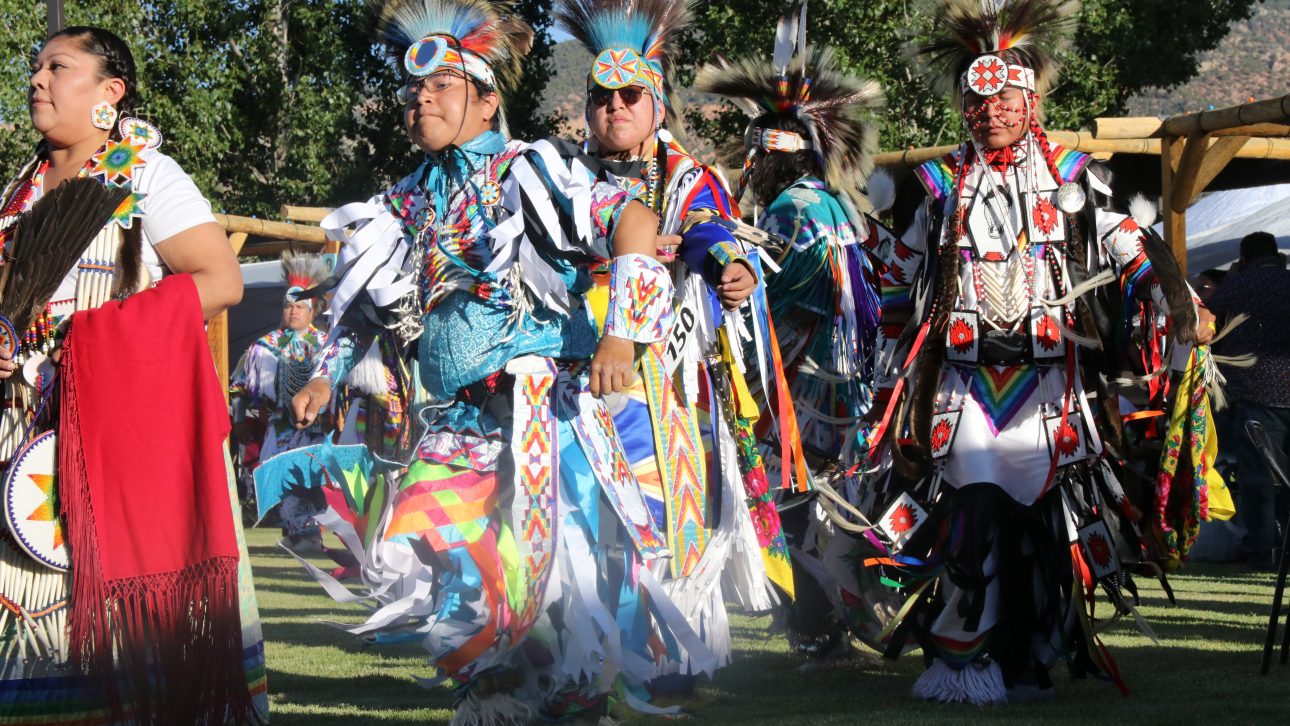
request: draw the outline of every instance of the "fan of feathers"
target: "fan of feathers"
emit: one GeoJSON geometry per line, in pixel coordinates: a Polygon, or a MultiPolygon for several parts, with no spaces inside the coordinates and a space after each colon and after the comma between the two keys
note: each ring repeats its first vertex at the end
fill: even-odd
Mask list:
{"type": "Polygon", "coordinates": [[[44,196],[16,222],[0,277],[0,314],[8,318],[19,332],[26,330],[45,306],[68,271],[130,193],[129,188],[107,186],[94,179],[81,177],[68,180],[44,196]]]}

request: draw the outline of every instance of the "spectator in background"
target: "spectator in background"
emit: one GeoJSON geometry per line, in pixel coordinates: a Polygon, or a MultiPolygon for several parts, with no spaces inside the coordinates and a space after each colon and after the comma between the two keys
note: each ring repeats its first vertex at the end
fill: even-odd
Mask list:
{"type": "Polygon", "coordinates": [[[1209,299],[1218,288],[1228,273],[1224,270],[1213,268],[1204,271],[1193,277],[1190,283],[1202,303],[1207,304],[1209,299]]]}
{"type": "Polygon", "coordinates": [[[1206,303],[1210,310],[1226,320],[1243,313],[1250,318],[1222,339],[1218,347],[1225,356],[1251,354],[1258,358],[1251,368],[1224,367],[1228,397],[1232,401],[1237,428],[1227,441],[1238,461],[1238,510],[1249,532],[1246,543],[1251,568],[1269,571],[1273,565],[1272,553],[1279,543],[1277,528],[1290,506],[1290,492],[1276,491],[1260,455],[1244,431],[1245,421],[1258,420],[1266,429],[1273,444],[1290,456],[1290,337],[1286,333],[1286,321],[1290,319],[1290,270],[1286,269],[1284,256],[1278,252],[1275,238],[1267,232],[1255,232],[1243,238],[1240,245],[1240,260],[1206,303]]]}

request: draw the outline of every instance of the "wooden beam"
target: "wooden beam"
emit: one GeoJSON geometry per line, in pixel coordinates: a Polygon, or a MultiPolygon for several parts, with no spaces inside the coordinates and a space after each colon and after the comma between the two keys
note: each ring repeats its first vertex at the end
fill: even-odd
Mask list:
{"type": "Polygon", "coordinates": [[[1248,139],[1241,137],[1223,137],[1215,140],[1208,149],[1190,185],[1189,193],[1183,198],[1181,186],[1176,188],[1170,201],[1175,209],[1189,207],[1227,165],[1240,149],[1245,146],[1248,139]]]}
{"type": "MultiPolygon", "coordinates": [[[[1091,126],[1094,138],[1102,140],[1112,140],[1158,138],[1166,135],[1164,128],[1164,120],[1153,117],[1128,117],[1124,118],[1096,118],[1091,126]]],[[[1212,137],[1239,136],[1277,138],[1290,137],[1290,125],[1277,123],[1259,123],[1230,128],[1213,130],[1209,132],[1212,137]]]]}
{"type": "MultiPolygon", "coordinates": [[[[1233,158],[1251,159],[1290,160],[1290,139],[1264,138],[1236,137],[1234,138],[1246,138],[1245,142],[1235,154],[1233,158]]],[[[1223,136],[1222,132],[1215,132],[1214,136],[1223,136]]]]}
{"type": "Polygon", "coordinates": [[[1183,149],[1176,167],[1173,171],[1171,190],[1168,196],[1162,196],[1162,201],[1169,202],[1175,212],[1185,212],[1192,194],[1198,173],[1209,149],[1209,135],[1202,133],[1196,133],[1183,140],[1183,149]]]}
{"type": "MultiPolygon", "coordinates": [[[[1051,131],[1047,134],[1051,140],[1068,149],[1091,154],[1160,154],[1161,140],[1152,138],[1124,139],[1099,139],[1086,132],[1051,131]]],[[[1246,138],[1240,149],[1234,154],[1234,158],[1250,159],[1290,160],[1290,139],[1268,138],[1246,138]]],[[[881,153],[875,156],[875,164],[879,166],[896,166],[911,167],[944,155],[954,150],[957,146],[940,146],[881,153]]],[[[1216,143],[1216,139],[1209,139],[1210,145],[1216,143]]],[[[1215,136],[1222,136],[1222,132],[1215,132],[1215,136]]]]}
{"type": "Polygon", "coordinates": [[[285,221],[313,223],[318,224],[329,214],[334,210],[332,208],[324,207],[311,207],[287,205],[283,204],[281,208],[281,216],[285,221]]]}
{"type": "Polygon", "coordinates": [[[1121,139],[1136,139],[1156,137],[1161,131],[1163,127],[1163,120],[1156,117],[1113,117],[1095,119],[1092,124],[1092,132],[1095,138],[1108,140],[1121,139]]]}
{"type": "Polygon", "coordinates": [[[1261,123],[1216,130],[1211,132],[1211,136],[1218,137],[1236,136],[1268,138],[1281,138],[1290,137],[1290,125],[1286,124],[1266,123],[1261,123]]]}
{"type": "Polygon", "coordinates": [[[1163,122],[1163,132],[1169,136],[1186,136],[1200,132],[1211,132],[1223,129],[1266,123],[1283,124],[1290,123],[1290,94],[1277,98],[1272,98],[1220,109],[1171,117],[1163,122]]]}
{"type": "MultiPolygon", "coordinates": [[[[1164,239],[1171,249],[1180,267],[1182,274],[1186,277],[1187,267],[1186,242],[1186,219],[1185,208],[1180,212],[1175,210],[1172,204],[1164,203],[1162,207],[1164,239]]],[[[1171,200],[1175,185],[1175,174],[1181,162],[1186,142],[1185,138],[1167,138],[1162,141],[1161,166],[1162,200],[1171,200]]]]}
{"type": "Polygon", "coordinates": [[[252,235],[301,242],[312,242],[320,245],[325,242],[326,236],[322,229],[313,225],[306,225],[244,217],[234,215],[214,214],[215,218],[230,234],[240,232],[252,235]]]}
{"type": "Polygon", "coordinates": [[[244,246],[241,252],[241,256],[246,257],[259,256],[276,256],[287,250],[292,250],[310,252],[324,252],[326,242],[309,242],[270,240],[257,240],[244,246]]]}

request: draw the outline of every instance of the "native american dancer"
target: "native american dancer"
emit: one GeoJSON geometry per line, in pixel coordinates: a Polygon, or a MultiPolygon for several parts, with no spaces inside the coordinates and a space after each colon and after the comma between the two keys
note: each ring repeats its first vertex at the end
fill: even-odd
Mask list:
{"type": "Polygon", "coordinates": [[[262,638],[225,446],[229,422],[201,323],[240,300],[242,287],[235,257],[205,198],[175,161],[158,150],[162,135],[148,122],[120,115],[136,105],[136,71],[130,49],[118,36],[100,28],[72,27],[51,36],[35,59],[28,93],[32,126],[44,136],[33,158],[6,188],[0,220],[5,259],[0,275],[0,376],[5,404],[0,419],[0,457],[4,464],[4,523],[0,542],[0,723],[247,723],[268,717],[262,638]]]}
{"type": "MultiPolygon", "coordinates": [[[[312,376],[314,358],[322,346],[323,334],[314,324],[315,306],[322,301],[317,298],[297,300],[296,294],[317,286],[328,277],[327,265],[320,255],[293,255],[288,251],[282,256],[283,278],[287,286],[280,326],[253,342],[236,366],[230,378],[230,413],[240,461],[239,479],[248,495],[252,490],[252,473],[262,459],[267,460],[280,452],[321,442],[325,434],[321,421],[304,430],[297,429],[291,406],[292,398],[312,376]]],[[[283,493],[280,511],[283,534],[289,547],[317,551],[320,546],[320,531],[311,518],[320,511],[321,499],[311,501],[315,493],[283,493]]]]}
{"type": "Polygon", "coordinates": [[[341,538],[360,561],[366,593],[352,595],[322,573],[314,573],[338,598],[375,600],[377,614],[353,631],[380,641],[418,641],[429,651],[432,663],[460,688],[454,723],[496,724],[602,713],[609,694],[650,711],[644,686],[660,661],[680,661],[682,653],[710,673],[716,661],[673,604],[648,563],[667,554],[666,541],[648,512],[604,396],[622,390],[633,374],[636,345],[663,341],[672,325],[672,283],[654,257],[657,219],[619,188],[595,180],[582,161],[547,142],[528,144],[506,138],[499,91],[514,82],[533,32],[504,4],[481,1],[399,0],[378,6],[379,39],[407,75],[398,92],[410,136],[427,154],[419,169],[368,202],[340,208],[323,225],[343,243],[333,283],[332,329],[312,380],[295,399],[299,425],[308,425],[380,330],[397,331],[431,403],[417,415],[428,423],[410,465],[402,473],[350,447],[315,447],[277,457],[324,463],[330,509],[318,521],[341,538]],[[612,269],[607,324],[599,339],[586,302],[593,267],[608,263],[612,269]]]}
{"type": "MultiPolygon", "coordinates": [[[[903,584],[909,610],[898,614],[883,633],[892,654],[913,638],[924,648],[929,668],[914,685],[916,697],[987,705],[1051,694],[1050,666],[1062,658],[1076,677],[1092,672],[1124,684],[1096,633],[1093,604],[1099,588],[1112,600],[1103,617],[1133,615],[1130,572],[1160,547],[1183,550],[1197,514],[1204,516],[1207,397],[1199,380],[1214,368],[1206,345],[1194,347],[1177,412],[1186,412],[1181,451],[1190,469],[1178,470],[1178,444],[1154,488],[1126,474],[1127,448],[1117,395],[1150,381],[1150,408],[1162,408],[1173,341],[1209,342],[1212,316],[1197,307],[1166,246],[1151,230],[1119,210],[1106,170],[1088,157],[1050,143],[1040,122],[1041,101],[1055,79],[1055,50],[1078,5],[1054,0],[952,0],[939,7],[932,37],[918,48],[962,111],[969,139],[954,152],[918,167],[892,211],[900,240],[886,261],[875,387],[879,389],[867,438],[877,470],[865,476],[852,501],[877,525],[856,542],[848,565],[903,584]],[[1178,499],[1195,504],[1189,513],[1166,512],[1178,499]],[[1195,489],[1168,495],[1176,473],[1178,485],[1195,489]]],[[[865,593],[843,593],[859,603],[865,593]]]]}
{"type": "MultiPolygon", "coordinates": [[[[780,372],[762,294],[756,250],[736,234],[745,226],[720,174],[692,157],[667,128],[677,124],[668,90],[670,42],[691,17],[685,0],[563,0],[556,8],[557,24],[581,42],[595,58],[587,78],[587,151],[596,158],[597,175],[625,189],[660,216],[659,259],[675,263],[678,323],[670,340],[652,347],[642,356],[640,377],[613,410],[619,429],[637,432],[623,443],[658,526],[665,532],[672,555],[666,571],[668,590],[723,665],[730,659],[730,640],[725,601],[730,600],[748,610],[763,611],[774,605],[772,582],[791,594],[792,586],[786,548],[752,429],[758,414],[743,376],[769,378],[780,372]],[[756,334],[755,357],[744,360],[743,342],[756,334]],[[752,297],[751,316],[737,311],[752,297]]],[[[694,681],[683,677],[655,683],[656,689],[689,691],[694,681]]],[[[591,299],[602,308],[604,288],[591,299]]],[[[686,663],[681,674],[698,672],[686,663]]]]}
{"type": "MultiPolygon", "coordinates": [[[[893,245],[894,236],[857,208],[866,203],[857,188],[869,172],[877,135],[871,120],[872,110],[882,105],[878,84],[843,74],[831,48],[808,53],[805,41],[805,4],[789,12],[779,24],[772,58],[722,62],[702,70],[696,80],[696,90],[732,99],[751,119],[742,141],[730,153],[732,164],[743,164],[738,194],[746,187],[762,212],[756,226],[769,233],[765,253],[772,256],[778,269],[767,276],[766,296],[788,379],[805,453],[816,474],[854,463],[853,433],[870,407],[873,351],[879,315],[877,279],[870,251],[893,245]]],[[[816,660],[849,652],[848,637],[836,613],[821,560],[832,530],[811,495],[788,495],[779,509],[793,557],[794,600],[783,609],[790,641],[799,652],[816,660]]],[[[767,459],[778,464],[773,445],[779,432],[770,429],[767,459]]],[[[767,421],[774,412],[762,411],[767,421]]]]}

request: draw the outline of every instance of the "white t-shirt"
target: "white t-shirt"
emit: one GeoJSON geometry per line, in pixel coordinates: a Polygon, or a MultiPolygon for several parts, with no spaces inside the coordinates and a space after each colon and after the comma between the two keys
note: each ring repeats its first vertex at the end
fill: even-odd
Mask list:
{"type": "MultiPolygon", "coordinates": [[[[142,224],[142,262],[154,283],[162,276],[161,261],[153,246],[197,225],[215,221],[210,205],[191,179],[173,159],[154,149],[140,153],[145,165],[137,170],[132,189],[145,195],[141,202],[144,217],[134,220],[134,224],[142,224]]],[[[74,300],[79,269],[74,266],[65,276],[51,299],[56,304],[74,300]]],[[[45,189],[34,189],[33,202],[43,195],[45,189]]]]}

